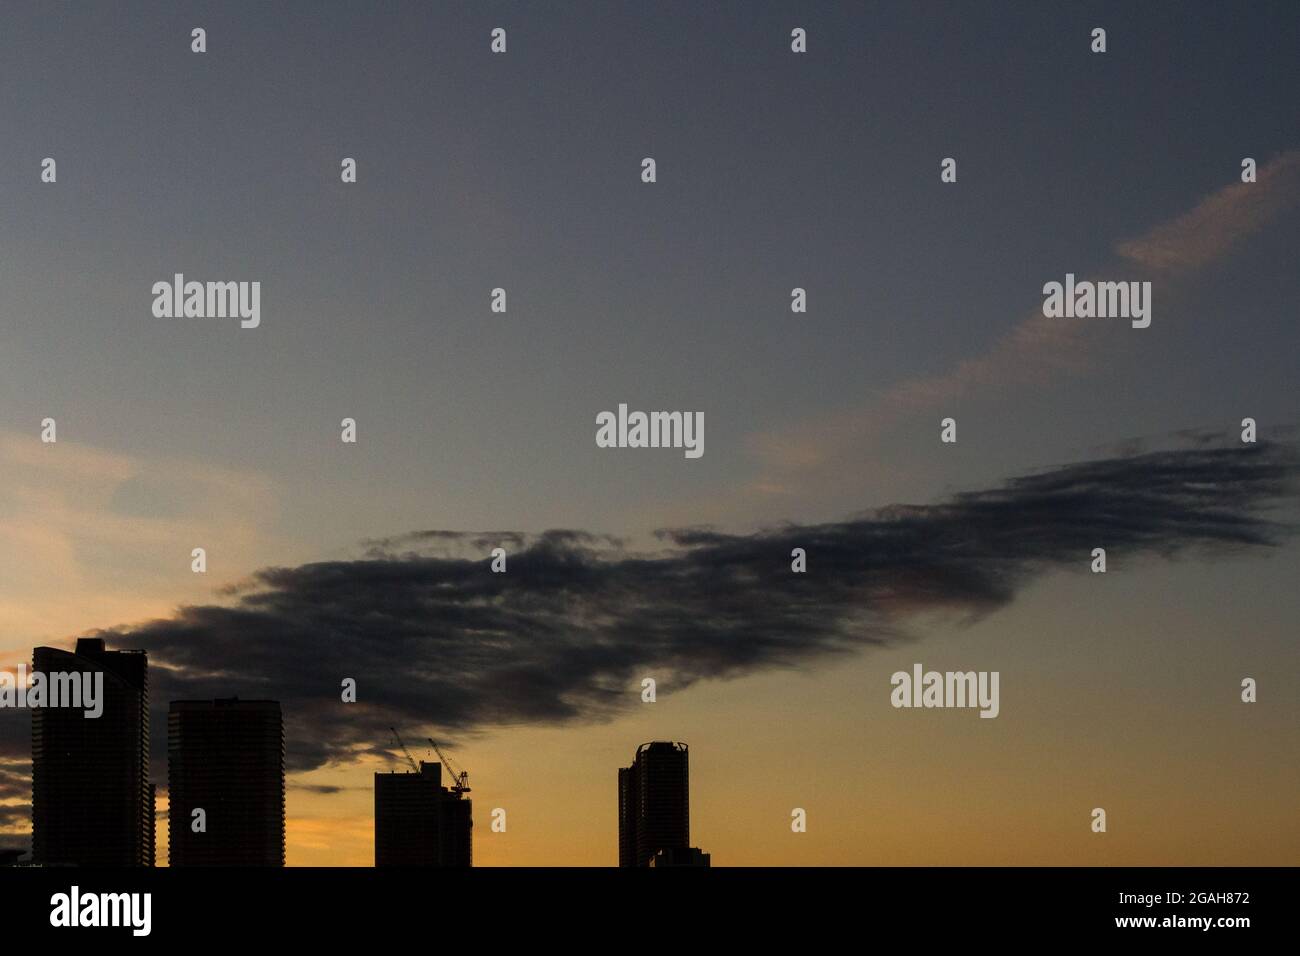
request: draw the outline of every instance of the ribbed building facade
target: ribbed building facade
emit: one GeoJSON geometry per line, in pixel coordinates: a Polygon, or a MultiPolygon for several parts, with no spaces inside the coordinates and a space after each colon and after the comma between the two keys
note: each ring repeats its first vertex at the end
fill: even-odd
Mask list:
{"type": "Polygon", "coordinates": [[[169,859],[170,866],[283,866],[285,861],[285,790],[283,721],[280,705],[276,701],[231,699],[172,701],[168,715],[169,859]],[[202,829],[196,829],[196,818],[202,821],[202,829]]]}
{"type": "Polygon", "coordinates": [[[618,770],[619,812],[619,866],[649,866],[659,851],[685,850],[690,844],[689,801],[689,762],[687,744],[673,742],[651,742],[639,746],[632,766],[618,770]]]}
{"type": "Polygon", "coordinates": [[[37,707],[32,710],[32,861],[43,866],[153,866],[155,861],[154,788],[148,779],[150,758],[148,663],[144,650],[107,650],[103,639],[79,638],[73,652],[43,646],[33,650],[33,670],[47,674],[103,674],[102,714],[88,718],[83,709],[64,707],[37,707]]]}

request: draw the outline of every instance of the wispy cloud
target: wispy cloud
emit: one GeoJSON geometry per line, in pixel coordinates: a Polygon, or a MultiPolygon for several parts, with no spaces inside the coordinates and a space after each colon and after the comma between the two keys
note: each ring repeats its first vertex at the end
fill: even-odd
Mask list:
{"type": "MultiPolygon", "coordinates": [[[[1012,388],[1042,387],[1082,374],[1092,367],[1090,350],[1098,324],[1045,318],[1036,306],[1015,328],[981,352],[940,373],[897,382],[862,404],[833,415],[757,433],[748,441],[763,470],[746,489],[755,496],[784,491],[795,483],[792,477],[831,467],[910,415],[953,407],[956,401],[970,396],[1005,392],[1012,388]]],[[[1194,270],[1228,255],[1240,242],[1300,202],[1300,149],[1284,153],[1258,169],[1257,183],[1228,185],[1203,199],[1188,213],[1115,246],[1118,255],[1158,274],[1162,294],[1172,291],[1178,282],[1194,270]]]]}
{"type": "Polygon", "coordinates": [[[339,785],[317,784],[312,784],[300,782],[294,782],[289,784],[290,789],[299,790],[319,795],[334,795],[349,790],[358,789],[354,787],[347,787],[339,785]]]}
{"type": "Polygon", "coordinates": [[[0,756],[0,847],[25,847],[28,841],[30,789],[31,785],[30,764],[22,758],[0,756]]]}
{"type": "Polygon", "coordinates": [[[0,552],[0,617],[6,623],[0,663],[26,658],[33,642],[52,639],[80,628],[87,614],[122,619],[159,613],[174,606],[177,590],[192,595],[209,592],[209,578],[189,573],[190,549],[201,545],[224,564],[248,566],[265,547],[276,504],[275,488],[263,476],[175,458],[148,458],[103,450],[63,437],[55,444],[43,444],[36,435],[0,430],[0,537],[8,546],[0,552]]]}
{"type": "Polygon", "coordinates": [[[1292,150],[1282,154],[1258,169],[1257,183],[1235,183],[1208,196],[1185,215],[1155,228],[1140,237],[1120,243],[1117,250],[1121,256],[1149,269],[1178,274],[1202,267],[1228,254],[1232,248],[1280,215],[1300,204],[1300,150],[1292,150]]]}

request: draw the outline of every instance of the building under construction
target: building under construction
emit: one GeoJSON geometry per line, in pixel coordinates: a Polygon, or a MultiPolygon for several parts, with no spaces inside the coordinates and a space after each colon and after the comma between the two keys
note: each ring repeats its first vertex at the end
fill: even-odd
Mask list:
{"type": "Polygon", "coordinates": [[[396,737],[410,769],[403,772],[375,772],[375,866],[423,866],[472,867],[472,801],[465,796],[470,790],[467,773],[457,770],[433,743],[443,762],[415,762],[396,737]],[[450,786],[442,786],[442,771],[445,763],[450,775],[450,786]]]}

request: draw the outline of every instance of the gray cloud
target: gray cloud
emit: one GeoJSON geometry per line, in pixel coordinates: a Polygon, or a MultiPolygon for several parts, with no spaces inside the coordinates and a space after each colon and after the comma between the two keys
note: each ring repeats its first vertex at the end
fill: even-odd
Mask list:
{"type": "Polygon", "coordinates": [[[0,804],[15,799],[25,799],[29,796],[31,780],[29,770],[31,765],[25,761],[11,761],[0,759],[0,804]]]}
{"type": "Polygon", "coordinates": [[[24,804],[0,804],[0,846],[26,846],[30,838],[30,820],[29,805],[24,804]],[[17,832],[6,832],[12,830],[17,832]]]}
{"type": "Polygon", "coordinates": [[[999,488],[961,494],[931,506],[894,506],[825,525],[788,525],[743,535],[695,527],[661,532],[661,550],[636,554],[609,538],[564,529],[533,536],[428,531],[365,543],[366,558],[260,569],[225,604],[182,607],[172,618],[99,631],[113,646],[147,648],[155,713],[161,718],[170,699],[222,696],[271,697],[285,705],[290,768],[307,769],[360,752],[383,752],[390,724],[450,734],[490,726],[601,720],[638,698],[640,677],[652,673],[669,693],[705,678],[732,678],[764,669],[788,667],[905,638],[913,614],[940,609],[971,620],[1007,605],[1032,578],[1055,569],[1086,572],[1092,547],[1105,546],[1114,569],[1191,550],[1211,557],[1270,547],[1293,529],[1271,516],[1268,506],[1295,492],[1296,447],[1278,443],[1214,448],[1197,441],[1192,447],[1105,458],[1012,479],[999,488]],[[490,573],[488,550],[507,539],[508,573],[490,573]],[[792,574],[790,552],[797,546],[808,552],[808,573],[792,574]],[[357,679],[359,703],[340,703],[340,681],[357,679]]]}
{"type": "Polygon", "coordinates": [[[310,784],[298,782],[289,784],[290,788],[321,795],[333,795],[348,790],[353,790],[359,788],[335,785],[315,784],[310,784]]]}

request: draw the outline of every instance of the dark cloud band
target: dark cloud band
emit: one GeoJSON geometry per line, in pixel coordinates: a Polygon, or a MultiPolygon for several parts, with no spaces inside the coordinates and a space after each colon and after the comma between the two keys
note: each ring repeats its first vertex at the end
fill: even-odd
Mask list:
{"type": "Polygon", "coordinates": [[[905,634],[909,616],[934,609],[975,617],[1005,606],[1030,579],[1054,569],[1087,569],[1092,547],[1105,547],[1113,568],[1194,549],[1217,553],[1270,547],[1291,531],[1265,508],[1294,492],[1295,446],[1263,443],[1225,448],[1196,447],[1109,458],[1062,467],[927,506],[896,506],[829,524],[784,526],[751,534],[728,534],[702,527],[662,532],[659,552],[634,554],[614,539],[568,530],[537,535],[424,532],[367,543],[365,559],[262,569],[223,604],[182,607],[173,618],[97,632],[118,647],[144,647],[150,652],[152,699],[160,717],[171,699],[223,696],[272,697],[285,704],[290,767],[301,770],[383,747],[389,724],[453,733],[482,727],[601,719],[638,700],[640,678],[655,675],[661,690],[681,689],[703,678],[727,678],[889,642],[905,634]],[[509,551],[507,573],[491,573],[489,551],[499,543],[509,551]],[[342,704],[339,683],[348,676],[358,681],[359,703],[342,704]],[[791,549],[807,551],[807,573],[791,572],[791,549]]]}

